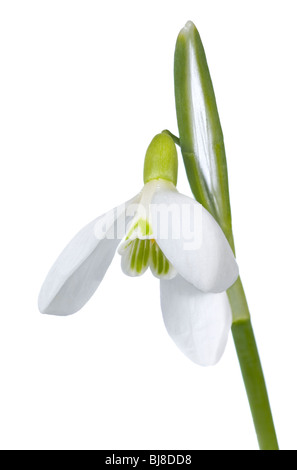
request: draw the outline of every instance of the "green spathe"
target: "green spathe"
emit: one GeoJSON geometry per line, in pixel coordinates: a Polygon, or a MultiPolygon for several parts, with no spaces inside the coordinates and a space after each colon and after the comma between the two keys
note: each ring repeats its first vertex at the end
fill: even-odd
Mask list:
{"type": "Polygon", "coordinates": [[[162,133],[155,136],[148,147],[145,158],[144,167],[144,182],[145,184],[150,181],[156,179],[163,179],[172,182],[175,186],[177,183],[178,159],[175,144],[172,138],[168,134],[162,133]]]}
{"type": "MultiPolygon", "coordinates": [[[[195,198],[210,212],[220,225],[225,234],[235,254],[232,227],[227,168],[223,136],[218,113],[214,91],[201,38],[194,24],[190,20],[181,31],[177,39],[174,66],[176,108],[179,131],[179,140],[189,182],[195,198]]],[[[249,310],[240,278],[227,291],[228,296],[233,315],[233,321],[232,332],[258,439],[260,450],[278,450],[278,444],[273,422],[266,386],[250,318],[249,310]]]]}
{"type": "Polygon", "coordinates": [[[187,174],[191,189],[196,199],[210,212],[220,225],[234,252],[227,169],[224,142],[214,91],[201,38],[194,24],[190,20],[179,34],[176,44],[174,66],[176,109],[181,148],[187,174]]]}

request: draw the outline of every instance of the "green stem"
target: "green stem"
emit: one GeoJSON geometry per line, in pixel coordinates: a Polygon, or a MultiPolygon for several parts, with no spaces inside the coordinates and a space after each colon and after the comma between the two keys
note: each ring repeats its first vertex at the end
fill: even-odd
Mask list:
{"type": "Polygon", "coordinates": [[[228,295],[232,310],[233,318],[232,333],[243,378],[256,431],[259,444],[261,450],[277,450],[279,449],[275,430],[268,396],[264,377],[259,356],[251,322],[248,307],[240,277],[236,282],[228,291],[228,295]]]}

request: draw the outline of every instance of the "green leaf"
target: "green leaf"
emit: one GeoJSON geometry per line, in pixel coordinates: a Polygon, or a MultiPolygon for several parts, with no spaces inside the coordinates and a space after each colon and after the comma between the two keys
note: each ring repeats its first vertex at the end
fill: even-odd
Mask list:
{"type": "Polygon", "coordinates": [[[211,213],[221,226],[233,250],[234,246],[232,231],[231,214],[229,196],[227,168],[223,136],[218,113],[213,87],[204,50],[198,31],[192,22],[188,22],[181,31],[177,39],[175,54],[174,68],[176,108],[181,148],[188,179],[195,198],[211,213]]]}

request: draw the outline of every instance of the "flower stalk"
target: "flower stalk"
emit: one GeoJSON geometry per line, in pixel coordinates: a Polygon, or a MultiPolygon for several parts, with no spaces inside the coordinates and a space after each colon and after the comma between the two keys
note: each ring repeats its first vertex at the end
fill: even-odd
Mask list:
{"type": "MultiPolygon", "coordinates": [[[[188,22],[178,36],[176,45],[174,74],[175,80],[175,92],[176,108],[181,150],[190,186],[194,197],[210,212],[220,225],[234,253],[235,249],[232,227],[227,168],[223,136],[212,83],[203,46],[198,32],[193,22],[188,22]]],[[[252,327],[248,305],[240,278],[234,284],[227,292],[232,311],[233,324],[232,333],[255,427],[259,444],[260,450],[278,450],[278,444],[262,368],[252,327]]]]}
{"type": "Polygon", "coordinates": [[[232,333],[241,370],[248,398],[260,449],[263,450],[278,450],[278,444],[266,387],[265,381],[252,326],[250,318],[249,319],[233,322],[232,329],[232,333]]]}

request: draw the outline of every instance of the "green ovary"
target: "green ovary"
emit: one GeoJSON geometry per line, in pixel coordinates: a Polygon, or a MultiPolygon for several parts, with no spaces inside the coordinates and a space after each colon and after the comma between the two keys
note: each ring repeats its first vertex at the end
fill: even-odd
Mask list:
{"type": "Polygon", "coordinates": [[[162,133],[155,136],[151,142],[146,153],[144,165],[144,184],[155,179],[162,179],[172,182],[176,187],[178,168],[178,158],[175,144],[171,137],[164,133],[162,133]]]}

